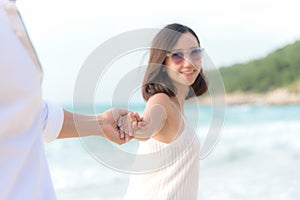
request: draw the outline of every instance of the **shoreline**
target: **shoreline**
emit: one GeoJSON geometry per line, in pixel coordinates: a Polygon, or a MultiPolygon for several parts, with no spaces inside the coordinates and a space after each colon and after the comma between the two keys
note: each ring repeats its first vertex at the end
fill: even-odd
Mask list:
{"type": "MultiPolygon", "coordinates": [[[[268,92],[264,94],[258,93],[252,93],[238,92],[225,94],[225,101],[227,105],[239,105],[248,104],[269,105],[300,105],[300,92],[290,92],[288,89],[284,88],[280,88],[273,91],[268,92]]],[[[199,98],[199,102],[206,105],[211,103],[211,96],[205,96],[199,98]]]]}

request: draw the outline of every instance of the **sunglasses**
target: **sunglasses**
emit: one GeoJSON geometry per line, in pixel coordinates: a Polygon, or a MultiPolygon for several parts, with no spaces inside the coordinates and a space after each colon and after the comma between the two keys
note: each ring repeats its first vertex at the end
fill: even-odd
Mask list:
{"type": "Polygon", "coordinates": [[[173,62],[176,64],[181,64],[187,57],[185,52],[187,52],[191,62],[195,62],[200,60],[204,50],[204,48],[200,48],[200,47],[198,48],[193,48],[185,50],[178,50],[170,51],[167,55],[171,60],[173,62]]]}

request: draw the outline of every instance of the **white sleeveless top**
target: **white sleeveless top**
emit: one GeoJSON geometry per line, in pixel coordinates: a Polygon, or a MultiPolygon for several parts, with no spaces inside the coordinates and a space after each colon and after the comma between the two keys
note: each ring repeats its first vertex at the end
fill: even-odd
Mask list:
{"type": "Polygon", "coordinates": [[[147,154],[156,152],[158,160],[162,158],[170,163],[166,166],[154,172],[131,176],[127,192],[124,199],[127,200],[196,200],[198,192],[199,170],[200,142],[191,125],[184,120],[185,126],[180,136],[174,141],[168,144],[166,143],[160,142],[152,138],[146,141],[140,143],[138,154],[147,154]],[[168,152],[163,152],[162,150],[167,148],[168,152]]]}

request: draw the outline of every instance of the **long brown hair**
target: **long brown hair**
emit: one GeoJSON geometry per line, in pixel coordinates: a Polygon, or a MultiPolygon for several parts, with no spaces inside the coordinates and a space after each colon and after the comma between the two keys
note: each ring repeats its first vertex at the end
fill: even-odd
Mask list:
{"type": "MultiPolygon", "coordinates": [[[[146,101],[155,94],[160,93],[164,93],[173,98],[176,94],[176,89],[172,82],[172,81],[165,70],[165,61],[168,53],[175,45],[178,40],[184,33],[188,32],[195,36],[197,40],[199,48],[200,46],[200,42],[197,36],[194,31],[190,28],[186,26],[177,23],[173,23],[166,26],[156,35],[152,42],[150,53],[150,56],[143,83],[142,92],[143,97],[146,101]]],[[[200,96],[206,92],[208,88],[207,82],[203,73],[202,68],[194,83],[190,86],[186,99],[196,96],[200,96]]]]}

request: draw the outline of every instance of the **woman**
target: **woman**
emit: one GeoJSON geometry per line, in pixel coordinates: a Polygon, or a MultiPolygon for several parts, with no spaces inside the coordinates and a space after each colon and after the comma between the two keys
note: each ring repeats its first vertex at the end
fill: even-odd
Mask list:
{"type": "Polygon", "coordinates": [[[132,115],[128,115],[131,121],[135,139],[141,140],[139,148],[139,154],[156,154],[159,161],[162,157],[165,162],[160,162],[160,167],[153,170],[149,173],[138,175],[133,175],[130,179],[128,190],[125,197],[126,200],[139,199],[153,199],[157,200],[170,199],[190,200],[197,199],[198,188],[199,166],[200,143],[192,127],[185,119],[183,110],[185,101],[190,98],[204,94],[207,90],[207,85],[201,65],[201,58],[203,49],[200,46],[200,42],[197,36],[193,30],[186,26],[177,23],[167,25],[157,34],[152,42],[152,46],[149,61],[143,83],[142,91],[143,97],[147,102],[146,107],[142,115],[143,125],[139,126],[139,118],[132,115]],[[165,149],[169,151],[162,151],[165,149]]]}

